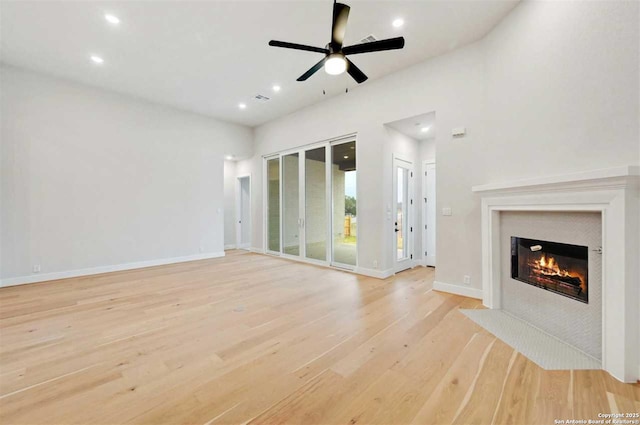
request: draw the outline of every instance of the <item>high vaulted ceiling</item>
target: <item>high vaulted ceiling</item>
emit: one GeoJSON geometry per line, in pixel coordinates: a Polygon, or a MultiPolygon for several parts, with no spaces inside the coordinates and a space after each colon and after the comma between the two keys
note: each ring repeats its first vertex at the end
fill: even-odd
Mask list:
{"type": "MultiPolygon", "coordinates": [[[[141,98],[237,123],[254,126],[287,114],[331,96],[339,95],[358,85],[346,74],[331,77],[321,70],[304,83],[295,79],[322,58],[321,54],[268,47],[268,40],[275,39],[324,47],[330,39],[332,1],[234,1],[117,2],[17,1],[0,3],[0,59],[6,63],[59,76],[71,80],[128,94],[141,98]],[[117,25],[109,24],[104,18],[105,12],[117,16],[121,22],[117,25]],[[91,54],[104,58],[104,63],[99,66],[90,60],[91,54]],[[256,94],[271,97],[269,101],[254,100],[256,94]],[[272,89],[274,83],[282,87],[276,94],[272,89]],[[244,111],[238,108],[239,102],[248,105],[244,111]]],[[[482,38],[516,5],[518,1],[364,1],[350,0],[351,11],[344,45],[356,44],[371,34],[380,39],[403,35],[407,41],[404,50],[357,55],[350,59],[370,77],[367,82],[482,38]],[[392,27],[392,21],[400,16],[406,22],[402,28],[392,27]]]]}

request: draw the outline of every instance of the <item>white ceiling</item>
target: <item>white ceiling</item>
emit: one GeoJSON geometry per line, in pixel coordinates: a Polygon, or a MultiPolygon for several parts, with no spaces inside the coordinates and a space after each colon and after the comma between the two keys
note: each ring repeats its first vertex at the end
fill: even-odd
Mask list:
{"type": "Polygon", "coordinates": [[[418,141],[431,139],[435,138],[436,127],[435,112],[431,112],[384,124],[405,135],[418,141]],[[423,127],[427,129],[427,131],[422,131],[423,127]]]}
{"type": "MultiPolygon", "coordinates": [[[[233,122],[254,126],[344,92],[357,85],[348,75],[330,76],[321,70],[306,82],[297,82],[296,78],[322,58],[322,54],[269,47],[268,40],[274,39],[324,47],[329,42],[332,8],[332,1],[234,1],[126,2],[16,1],[0,3],[0,59],[6,63],[51,74],[233,122]],[[104,13],[114,14],[122,20],[118,27],[107,24],[104,13]],[[92,53],[104,57],[104,64],[96,65],[89,60],[92,53]],[[273,99],[263,103],[252,99],[258,93],[273,99]],[[277,94],[271,91],[272,84],[279,84],[283,89],[277,94]],[[237,108],[240,101],[249,105],[244,111],[237,108]]],[[[361,39],[371,34],[380,39],[403,35],[407,41],[404,50],[357,55],[351,58],[372,80],[481,38],[516,5],[518,1],[378,1],[350,0],[351,12],[344,45],[358,44],[361,39]],[[390,24],[395,17],[404,17],[405,26],[397,30],[390,24]]]]}

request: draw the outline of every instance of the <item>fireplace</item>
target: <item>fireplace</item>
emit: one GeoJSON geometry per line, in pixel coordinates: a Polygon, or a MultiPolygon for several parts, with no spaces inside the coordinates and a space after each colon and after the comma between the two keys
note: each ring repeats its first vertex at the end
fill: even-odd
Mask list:
{"type": "Polygon", "coordinates": [[[485,307],[518,313],[518,318],[597,358],[601,358],[603,369],[623,382],[636,382],[640,377],[640,316],[638,307],[640,267],[635,255],[640,245],[640,232],[638,232],[640,172],[640,166],[623,166],[613,168],[583,171],[565,175],[550,175],[509,182],[492,183],[473,187],[473,192],[481,196],[482,260],[483,282],[481,294],[485,307]],[[532,239],[559,241],[589,247],[587,294],[589,303],[578,301],[511,278],[511,236],[526,236],[532,239]],[[565,221],[553,220],[555,225],[531,217],[507,223],[512,214],[524,212],[534,214],[558,213],[563,216],[581,212],[600,213],[600,223],[571,226],[565,221]],[[558,324],[567,326],[562,332],[556,332],[558,324]],[[585,326],[585,318],[591,321],[585,326]]]}
{"type": "Polygon", "coordinates": [[[511,236],[511,278],[588,304],[589,291],[588,284],[588,248],[584,246],[516,237],[511,236]]]}

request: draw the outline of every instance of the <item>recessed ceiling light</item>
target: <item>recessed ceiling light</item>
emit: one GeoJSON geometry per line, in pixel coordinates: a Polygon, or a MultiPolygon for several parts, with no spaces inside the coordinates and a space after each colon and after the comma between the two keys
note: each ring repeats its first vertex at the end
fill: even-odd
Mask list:
{"type": "Polygon", "coordinates": [[[102,64],[104,63],[104,59],[98,56],[94,55],[92,55],[91,58],[92,61],[97,64],[102,64]]]}
{"type": "Polygon", "coordinates": [[[109,22],[111,24],[116,25],[120,23],[120,19],[114,15],[110,14],[105,14],[104,16],[105,20],[109,22]]]}
{"type": "Polygon", "coordinates": [[[345,154],[344,159],[348,159],[349,157],[350,156],[346,155],[345,154]]]}
{"type": "Polygon", "coordinates": [[[426,126],[428,127],[423,127],[421,128],[421,132],[425,133],[429,131],[430,127],[431,126],[426,126]]]}
{"type": "Polygon", "coordinates": [[[273,89],[274,92],[279,92],[281,89],[282,88],[278,85],[273,85],[272,89],[273,89]]]}
{"type": "Polygon", "coordinates": [[[233,156],[231,155],[226,155],[225,158],[227,160],[233,160],[233,156]]]}
{"type": "Polygon", "coordinates": [[[403,26],[404,24],[404,20],[401,18],[396,18],[392,23],[392,24],[395,28],[399,28],[403,26]]]}
{"type": "Polygon", "coordinates": [[[238,106],[240,109],[246,109],[247,107],[248,106],[244,103],[239,103],[238,106]]]}

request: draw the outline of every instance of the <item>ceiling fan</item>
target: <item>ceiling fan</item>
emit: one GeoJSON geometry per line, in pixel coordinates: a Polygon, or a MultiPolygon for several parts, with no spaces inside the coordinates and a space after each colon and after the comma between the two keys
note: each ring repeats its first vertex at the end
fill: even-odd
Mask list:
{"type": "Polygon", "coordinates": [[[359,84],[367,80],[367,76],[345,56],[350,55],[389,50],[400,49],[404,47],[404,37],[399,37],[343,47],[343,42],[350,10],[349,5],[338,3],[334,0],[332,30],[330,43],[324,48],[273,40],[269,41],[270,46],[315,52],[325,54],[325,57],[297,79],[297,81],[305,81],[324,66],[326,73],[333,75],[338,75],[346,71],[359,84]]]}

